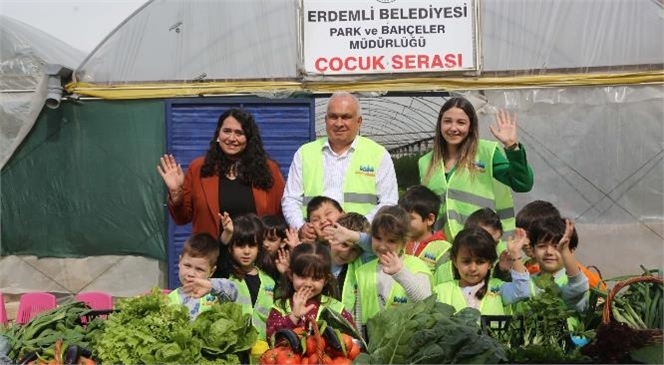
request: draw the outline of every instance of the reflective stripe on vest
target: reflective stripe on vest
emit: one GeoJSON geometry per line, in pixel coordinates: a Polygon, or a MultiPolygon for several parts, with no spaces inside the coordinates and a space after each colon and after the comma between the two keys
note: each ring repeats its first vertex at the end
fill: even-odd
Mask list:
{"type": "MultiPolygon", "coordinates": [[[[350,159],[343,184],[343,202],[340,202],[345,212],[356,212],[360,214],[368,214],[378,203],[378,198],[376,190],[376,172],[379,167],[385,152],[383,147],[371,140],[359,135],[356,139],[354,150],[350,159]]],[[[324,184],[323,148],[326,138],[322,138],[302,146],[300,155],[302,159],[302,171],[303,197],[302,212],[305,217],[308,203],[315,197],[323,194],[324,184]]]]}
{"type": "MultiPolygon", "coordinates": [[[[360,301],[362,323],[367,323],[369,319],[379,312],[383,310],[378,300],[377,286],[378,272],[380,268],[378,264],[378,260],[374,259],[358,268],[356,272],[358,287],[359,303],[360,301]]],[[[393,280],[389,296],[386,300],[385,308],[389,308],[401,304],[411,302],[404,289],[400,284],[393,280]]],[[[403,264],[411,273],[416,274],[424,273],[428,276],[430,285],[432,281],[432,274],[428,267],[423,261],[416,257],[411,255],[403,255],[403,264]]]]}
{"type": "MultiPolygon", "coordinates": [[[[489,281],[489,287],[484,297],[480,300],[480,304],[478,309],[482,315],[507,315],[511,314],[510,308],[504,306],[500,294],[500,288],[504,282],[492,277],[489,281]]],[[[453,306],[457,312],[468,306],[467,302],[457,280],[456,280],[437,285],[434,289],[434,292],[437,296],[437,301],[453,306]]]]}
{"type": "Polygon", "coordinates": [[[258,270],[260,285],[255,305],[252,306],[250,291],[244,280],[239,280],[236,276],[232,276],[228,279],[234,283],[238,290],[237,303],[242,305],[243,313],[247,313],[252,315],[252,322],[258,333],[258,340],[266,340],[266,321],[273,303],[273,298],[275,287],[275,283],[273,279],[262,271],[258,270]]]}
{"type": "MultiPolygon", "coordinates": [[[[198,310],[195,314],[190,312],[190,316],[194,317],[201,313],[210,309],[212,305],[218,300],[213,296],[209,294],[199,299],[199,303],[198,310]]],[[[181,301],[179,293],[180,293],[180,288],[171,291],[168,295],[169,302],[172,304],[176,304],[183,305],[181,301]]]]}
{"type": "MultiPolygon", "coordinates": [[[[493,178],[493,158],[498,145],[494,142],[483,140],[479,140],[475,161],[475,170],[472,175],[467,169],[456,169],[447,181],[442,166],[436,168],[430,179],[425,185],[441,197],[442,204],[438,215],[437,228],[442,227],[447,238],[452,241],[456,234],[461,230],[468,216],[477,210],[486,207],[494,209],[501,219],[504,233],[503,237],[507,237],[514,233],[515,222],[514,207],[510,188],[493,178]]],[[[433,152],[429,152],[418,160],[420,177],[424,177],[433,157],[433,152]]]]}
{"type": "MultiPolygon", "coordinates": [[[[321,312],[323,308],[327,308],[336,312],[336,313],[341,314],[345,308],[342,302],[339,301],[334,298],[325,295],[321,295],[321,299],[316,316],[316,320],[318,320],[320,316],[321,312]]],[[[283,308],[277,304],[277,301],[272,305],[272,309],[276,309],[284,318],[292,312],[290,304],[290,300],[285,300],[285,308],[283,308]]]]}

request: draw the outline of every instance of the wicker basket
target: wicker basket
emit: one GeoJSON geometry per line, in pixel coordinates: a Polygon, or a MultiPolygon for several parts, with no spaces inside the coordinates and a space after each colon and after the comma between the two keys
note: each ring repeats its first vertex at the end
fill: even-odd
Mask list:
{"type": "MultiPolygon", "coordinates": [[[[620,290],[632,284],[639,282],[650,282],[664,285],[664,279],[656,276],[638,276],[617,283],[609,292],[602,313],[602,323],[606,325],[610,323],[612,318],[611,311],[613,300],[620,290]]],[[[635,329],[634,331],[644,334],[648,341],[644,345],[663,343],[663,331],[660,329],[635,329]]]]}

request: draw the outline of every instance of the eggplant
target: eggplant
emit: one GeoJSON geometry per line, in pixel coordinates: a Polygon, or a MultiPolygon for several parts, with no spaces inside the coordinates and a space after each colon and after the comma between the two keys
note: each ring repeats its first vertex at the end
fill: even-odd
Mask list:
{"type": "Polygon", "coordinates": [[[23,358],[20,359],[17,363],[20,365],[25,365],[38,359],[38,356],[42,354],[42,349],[37,350],[26,353],[23,358]]]}
{"type": "Polygon", "coordinates": [[[325,339],[327,344],[335,350],[342,352],[343,352],[343,346],[339,337],[339,336],[335,330],[330,326],[326,326],[322,334],[323,338],[325,339]]]}
{"type": "Polygon", "coordinates": [[[285,340],[295,353],[301,354],[303,350],[299,337],[293,330],[289,329],[280,329],[275,332],[274,337],[274,345],[277,346],[281,340],[285,340]]]}
{"type": "Polygon", "coordinates": [[[80,352],[80,347],[76,345],[70,345],[66,350],[65,355],[63,361],[65,365],[77,364],[80,356],[81,350],[80,352]]]}

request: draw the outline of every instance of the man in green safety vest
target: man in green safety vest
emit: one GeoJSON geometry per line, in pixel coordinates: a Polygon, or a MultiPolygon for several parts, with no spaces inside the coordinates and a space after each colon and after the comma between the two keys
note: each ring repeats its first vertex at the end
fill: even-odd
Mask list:
{"type": "Polygon", "coordinates": [[[289,171],[288,178],[282,201],[282,211],[289,225],[298,229],[301,241],[308,242],[315,240],[315,232],[313,226],[305,221],[306,207],[309,200],[316,196],[327,196],[339,202],[345,212],[355,212],[365,215],[369,221],[381,206],[398,204],[398,187],[393,162],[388,152],[384,147],[369,139],[358,135],[362,122],[359,99],[348,93],[340,92],[332,95],[328,103],[325,120],[327,136],[301,146],[295,154],[289,171]]]}

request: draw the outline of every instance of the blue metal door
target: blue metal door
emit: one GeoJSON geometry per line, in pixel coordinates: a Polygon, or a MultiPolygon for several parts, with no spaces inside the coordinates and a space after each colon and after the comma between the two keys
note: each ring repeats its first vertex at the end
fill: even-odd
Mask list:
{"type": "MultiPolygon", "coordinates": [[[[264,146],[271,158],[277,161],[285,178],[286,178],[294,154],[301,145],[315,139],[314,124],[314,102],[313,98],[275,100],[258,98],[227,98],[187,99],[173,99],[166,102],[167,153],[173,154],[185,172],[191,160],[205,154],[215,129],[219,116],[229,108],[240,107],[252,113],[259,127],[264,146]]],[[[177,271],[178,257],[185,240],[191,233],[191,225],[176,226],[168,214],[168,287],[173,289],[179,286],[177,271]]]]}

